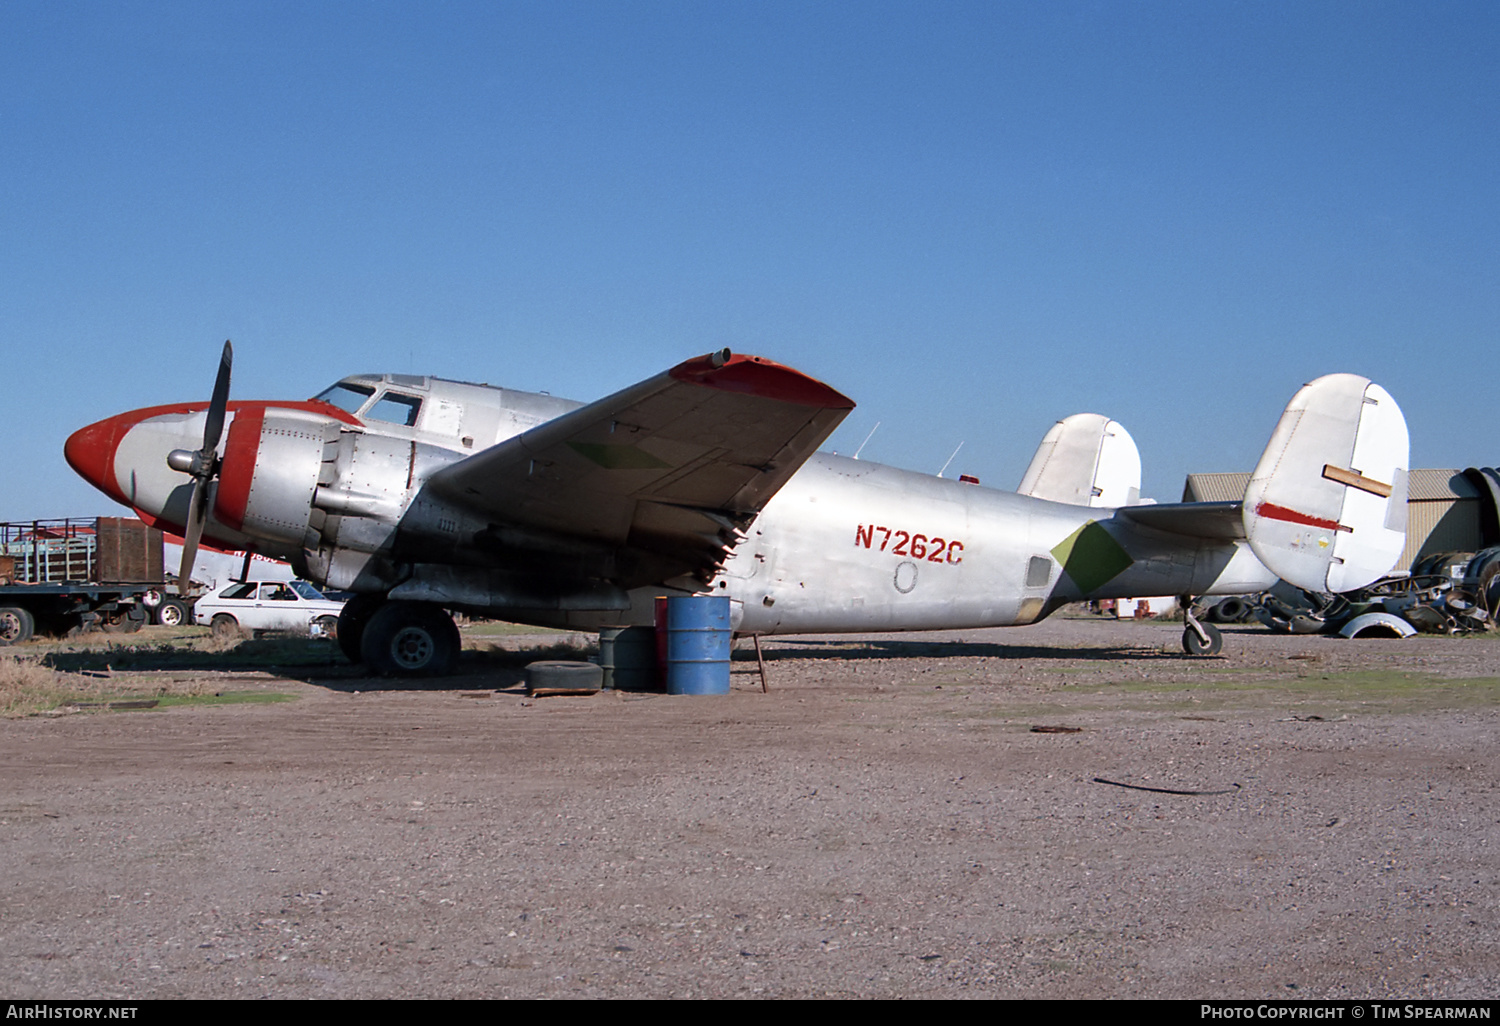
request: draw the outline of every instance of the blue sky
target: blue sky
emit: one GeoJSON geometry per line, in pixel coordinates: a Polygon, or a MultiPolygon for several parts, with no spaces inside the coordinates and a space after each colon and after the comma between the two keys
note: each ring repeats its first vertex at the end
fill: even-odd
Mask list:
{"type": "Polygon", "coordinates": [[[69,432],[114,411],[208,396],[221,341],[235,340],[237,398],[306,398],[351,371],[422,372],[590,399],[719,346],[779,359],[827,381],[860,403],[829,447],[852,452],[879,421],[863,458],[935,472],[962,441],[953,468],[1013,488],[1047,426],[1073,411],[1106,412],[1129,427],[1143,452],[1146,493],[1173,502],[1188,471],[1250,470],[1289,395],[1315,375],[1347,369],[1381,381],[1407,410],[1417,467],[1500,464],[1490,409],[1500,320],[1500,7],[1492,3],[930,2],[154,3],[0,0],[0,328],[7,382],[0,520],[115,512],[111,503],[71,475],[60,452],[69,432]]]}

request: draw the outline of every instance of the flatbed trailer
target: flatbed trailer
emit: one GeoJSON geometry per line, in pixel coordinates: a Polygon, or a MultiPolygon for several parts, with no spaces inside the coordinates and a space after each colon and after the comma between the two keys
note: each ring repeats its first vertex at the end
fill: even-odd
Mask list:
{"type": "Polygon", "coordinates": [[[20,643],[39,633],[62,635],[98,628],[116,633],[138,630],[163,600],[162,532],[131,518],[102,517],[0,523],[0,646],[20,643]]]}

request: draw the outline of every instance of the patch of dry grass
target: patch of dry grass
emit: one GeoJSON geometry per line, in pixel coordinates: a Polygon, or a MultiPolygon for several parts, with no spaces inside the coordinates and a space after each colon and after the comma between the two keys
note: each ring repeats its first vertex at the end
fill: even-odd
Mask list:
{"type": "Polygon", "coordinates": [[[0,716],[14,718],[50,712],[74,705],[166,697],[195,697],[213,693],[213,683],[197,678],[181,679],[161,677],[125,676],[94,672],[71,673],[54,670],[43,663],[43,655],[0,653],[0,716]]]}
{"type": "Polygon", "coordinates": [[[41,664],[37,656],[20,655],[0,652],[0,715],[14,717],[34,711],[62,690],[61,675],[41,664]]]}

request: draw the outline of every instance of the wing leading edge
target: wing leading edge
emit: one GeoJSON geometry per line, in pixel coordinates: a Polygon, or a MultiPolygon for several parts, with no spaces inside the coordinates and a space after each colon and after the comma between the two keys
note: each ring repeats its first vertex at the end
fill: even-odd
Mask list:
{"type": "Polygon", "coordinates": [[[712,572],[742,529],[843,420],[855,403],[832,388],[787,366],[725,349],[685,363],[541,425],[438,472],[427,482],[430,489],[495,521],[653,555],[648,565],[703,576],[712,572]]]}

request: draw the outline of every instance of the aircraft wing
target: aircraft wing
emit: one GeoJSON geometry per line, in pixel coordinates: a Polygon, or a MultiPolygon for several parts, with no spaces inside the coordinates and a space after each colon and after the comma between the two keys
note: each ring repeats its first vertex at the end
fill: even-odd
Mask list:
{"type": "Polygon", "coordinates": [[[1116,514],[1141,526],[1185,536],[1216,540],[1234,540],[1247,538],[1242,515],[1242,502],[1218,502],[1138,505],[1120,508],[1116,514]]]}
{"type": "Polygon", "coordinates": [[[821,382],[774,362],[723,350],[688,362],[539,426],[437,472],[426,486],[494,521],[499,534],[516,527],[652,557],[622,561],[640,569],[612,576],[653,577],[664,572],[708,574],[721,561],[737,534],[802,465],[855,405],[851,400],[821,382]]]}

